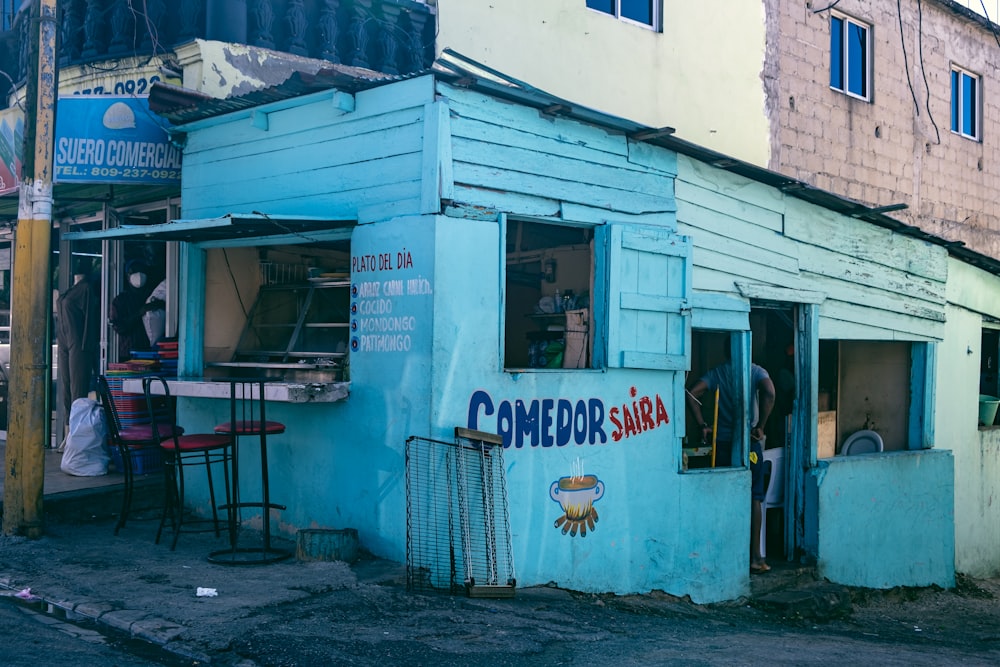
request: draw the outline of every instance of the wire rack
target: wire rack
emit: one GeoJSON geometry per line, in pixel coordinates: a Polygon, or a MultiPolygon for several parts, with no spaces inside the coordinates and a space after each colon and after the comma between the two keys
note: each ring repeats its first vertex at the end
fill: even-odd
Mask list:
{"type": "Polygon", "coordinates": [[[308,267],[301,264],[279,263],[268,261],[259,261],[260,285],[282,285],[300,283],[304,283],[308,276],[308,267]]]}
{"type": "Polygon", "coordinates": [[[456,427],[454,443],[413,436],[406,441],[407,557],[407,588],[411,591],[446,591],[453,594],[464,591],[469,597],[510,597],[514,595],[515,581],[503,460],[502,439],[495,435],[456,427]]]}

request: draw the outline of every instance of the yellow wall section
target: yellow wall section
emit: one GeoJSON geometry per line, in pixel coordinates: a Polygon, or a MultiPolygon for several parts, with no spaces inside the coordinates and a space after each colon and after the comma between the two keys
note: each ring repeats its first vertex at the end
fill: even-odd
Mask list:
{"type": "Polygon", "coordinates": [[[762,166],[768,165],[770,136],[761,76],[765,49],[764,4],[742,0],[714,0],[710,3],[687,0],[664,0],[662,34],[586,8],[585,0],[438,0],[439,50],[449,48],[556,96],[651,126],[675,126],[678,137],[762,166]]]}

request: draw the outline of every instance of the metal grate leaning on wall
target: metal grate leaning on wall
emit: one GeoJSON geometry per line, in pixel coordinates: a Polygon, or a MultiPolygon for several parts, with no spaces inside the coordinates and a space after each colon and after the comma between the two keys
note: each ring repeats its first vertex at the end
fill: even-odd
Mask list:
{"type": "Polygon", "coordinates": [[[456,427],[454,443],[412,436],[406,440],[406,490],[407,512],[406,559],[407,589],[411,591],[446,591],[453,594],[463,591],[470,597],[510,597],[514,595],[515,582],[503,457],[502,439],[497,435],[456,427]]]}

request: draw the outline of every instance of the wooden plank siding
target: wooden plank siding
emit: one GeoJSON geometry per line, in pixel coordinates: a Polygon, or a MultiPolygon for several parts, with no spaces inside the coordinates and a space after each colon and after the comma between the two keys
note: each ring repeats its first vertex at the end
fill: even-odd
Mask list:
{"type": "MultiPolygon", "coordinates": [[[[613,214],[655,215],[675,211],[674,188],[675,156],[671,151],[659,150],[659,169],[632,162],[628,138],[596,127],[542,114],[534,109],[504,103],[488,97],[442,84],[440,88],[447,94],[451,112],[452,149],[456,198],[467,204],[511,212],[537,211],[555,216],[566,204],[601,208],[613,214]]],[[[650,162],[647,151],[641,151],[642,162],[650,162]]]]}
{"type": "Polygon", "coordinates": [[[184,213],[187,218],[211,217],[231,212],[262,211],[266,213],[312,215],[364,220],[419,213],[421,207],[425,106],[397,109],[359,104],[354,113],[338,115],[325,104],[309,104],[268,113],[267,131],[252,126],[250,117],[226,124],[223,131],[191,132],[185,154],[184,213]],[[307,152],[300,149],[304,144],[313,148],[307,152]],[[241,188],[230,187],[233,182],[241,183],[241,188]]]}
{"type": "Polygon", "coordinates": [[[947,268],[947,252],[943,248],[823,209],[720,170],[708,170],[705,165],[681,155],[676,186],[678,229],[693,239],[694,283],[699,291],[735,292],[734,282],[751,282],[826,295],[819,307],[821,338],[889,340],[939,340],[944,332],[947,268]]]}
{"type": "Polygon", "coordinates": [[[942,290],[947,278],[947,253],[944,248],[861,221],[840,215],[797,199],[788,198],[786,211],[785,234],[791,239],[813,246],[826,249],[855,258],[869,264],[887,267],[926,278],[933,283],[941,285],[942,290]]]}

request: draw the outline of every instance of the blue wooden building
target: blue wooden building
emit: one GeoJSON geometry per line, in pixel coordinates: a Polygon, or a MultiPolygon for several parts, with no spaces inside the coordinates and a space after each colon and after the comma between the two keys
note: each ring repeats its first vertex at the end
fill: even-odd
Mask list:
{"type": "MultiPolygon", "coordinates": [[[[840,583],[879,587],[954,583],[953,463],[950,451],[934,449],[935,348],[943,336],[948,252],[943,245],[866,207],[672,138],[669,128],[649,128],[592,111],[511,81],[456,68],[412,78],[374,81],[332,69],[234,100],[194,100],[172,87],[152,91],[151,104],[176,124],[183,146],[182,219],[150,227],[118,227],[95,234],[106,240],[138,237],[179,243],[180,341],[179,419],[191,431],[209,428],[227,416],[227,404],[203,378],[245,366],[280,373],[268,414],[290,428],[270,442],[271,496],[288,507],[273,518],[284,535],[305,528],[357,528],[364,548],[394,561],[405,559],[404,443],[410,435],[448,439],[456,425],[496,433],[503,437],[517,582],[624,594],[658,589],[704,602],[736,598],[749,592],[749,476],[745,441],[730,460],[710,463],[688,429],[684,386],[729,352],[742,368],[753,358],[790,383],[768,441],[783,452],[784,511],[769,521],[767,557],[815,560],[822,575],[840,583]],[[884,452],[863,456],[839,455],[848,436],[864,429],[881,434],[884,452]],[[566,506],[560,480],[587,480],[583,509],[566,506]],[[306,297],[327,303],[317,320],[286,310],[306,297]]],[[[189,498],[204,511],[196,489],[189,498]]]]}

